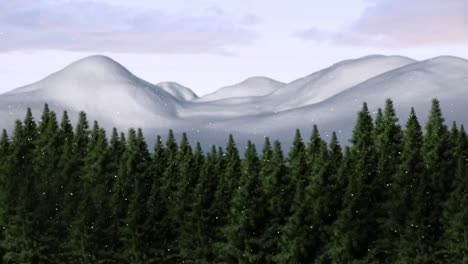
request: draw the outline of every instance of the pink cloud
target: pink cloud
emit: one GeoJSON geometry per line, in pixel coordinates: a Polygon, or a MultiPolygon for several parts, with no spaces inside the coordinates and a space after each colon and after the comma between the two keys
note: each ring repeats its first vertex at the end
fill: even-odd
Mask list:
{"type": "Polygon", "coordinates": [[[398,48],[445,45],[449,44],[468,44],[468,0],[452,0],[448,1],[436,0],[373,0],[368,1],[370,5],[356,22],[338,32],[332,32],[324,31],[314,28],[298,32],[294,35],[300,38],[322,42],[326,42],[334,45],[351,46],[369,46],[398,48]]]}
{"type": "MultiPolygon", "coordinates": [[[[245,16],[231,17],[223,13],[221,9],[214,7],[218,12],[208,12],[203,15],[179,14],[167,14],[159,10],[144,10],[127,8],[95,1],[22,0],[0,1],[0,51],[25,50],[60,50],[106,52],[159,53],[205,53],[228,54],[231,46],[250,44],[256,38],[256,34],[245,20],[245,16]]],[[[251,16],[250,21],[255,18],[251,16]]]]}

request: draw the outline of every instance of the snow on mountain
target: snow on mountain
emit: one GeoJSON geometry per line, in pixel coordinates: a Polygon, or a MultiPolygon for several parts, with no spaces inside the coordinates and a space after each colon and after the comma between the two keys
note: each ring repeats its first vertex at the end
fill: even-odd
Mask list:
{"type": "Polygon", "coordinates": [[[388,56],[375,55],[363,57],[359,59],[349,60],[338,63],[330,67],[295,81],[274,92],[269,98],[276,101],[277,111],[281,111],[291,109],[316,103],[324,100],[368,79],[383,73],[409,64],[416,61],[409,58],[398,56],[388,56]]]}
{"type": "Polygon", "coordinates": [[[190,101],[195,99],[199,97],[190,89],[175,82],[162,82],[157,84],[157,86],[161,88],[175,98],[182,101],[190,101]]]}
{"type": "Polygon", "coordinates": [[[292,140],[291,128],[299,128],[304,131],[310,131],[311,124],[317,124],[324,136],[329,136],[333,130],[337,132],[342,143],[347,143],[351,135],[357,113],[361,108],[363,102],[367,102],[370,112],[375,114],[378,107],[383,107],[386,98],[392,98],[401,124],[405,124],[411,108],[414,107],[422,124],[426,122],[431,106],[431,99],[439,98],[447,125],[454,121],[460,124],[468,125],[468,120],[466,98],[468,98],[468,60],[445,56],[413,63],[376,76],[318,103],[266,116],[258,116],[253,118],[218,124],[221,128],[228,125],[237,129],[239,134],[249,133],[259,141],[261,137],[256,135],[267,135],[271,134],[288,142],[292,140]]]}
{"type": "Polygon", "coordinates": [[[284,83],[265,77],[251,77],[238,84],[221,88],[216,91],[215,92],[202,97],[197,100],[199,102],[215,101],[216,100],[236,98],[242,97],[246,97],[263,96],[271,93],[285,85],[284,83]]]}
{"type": "MultiPolygon", "coordinates": [[[[97,119],[106,129],[116,125],[122,132],[131,127],[143,127],[150,145],[156,133],[164,136],[171,127],[177,134],[188,132],[192,141],[200,141],[206,147],[212,144],[224,145],[229,133],[234,133],[241,151],[247,139],[251,139],[257,144],[262,144],[265,136],[281,140],[286,149],[291,143],[295,128],[299,128],[307,139],[313,124],[317,124],[324,138],[336,130],[343,144],[347,143],[352,131],[357,113],[365,100],[372,113],[383,106],[386,98],[392,98],[402,124],[406,121],[411,107],[415,107],[420,121],[424,124],[430,108],[432,98],[438,98],[441,102],[447,123],[454,121],[468,126],[466,99],[468,95],[468,61],[460,58],[445,56],[419,62],[403,57],[374,56],[343,62],[286,85],[274,81],[258,80],[259,87],[236,85],[229,98],[229,89],[223,89],[207,98],[197,98],[188,88],[172,83],[153,85],[136,77],[118,63],[106,57],[94,56],[79,61],[37,83],[14,90],[0,96],[0,125],[11,129],[16,118],[23,118],[26,108],[31,107],[37,119],[45,102],[58,112],[68,110],[73,117],[81,110],[87,111],[90,120],[97,119]]],[[[247,84],[256,82],[248,79],[247,84]]]]}
{"type": "Polygon", "coordinates": [[[143,126],[149,122],[168,120],[173,120],[177,115],[176,108],[178,101],[168,92],[135,76],[120,64],[105,56],[91,56],[78,61],[36,83],[16,89],[0,96],[0,108],[4,109],[7,107],[10,112],[19,107],[18,111],[24,112],[22,105],[26,102],[32,105],[42,105],[46,102],[57,108],[75,112],[83,110],[99,119],[104,119],[117,126],[143,126]]]}

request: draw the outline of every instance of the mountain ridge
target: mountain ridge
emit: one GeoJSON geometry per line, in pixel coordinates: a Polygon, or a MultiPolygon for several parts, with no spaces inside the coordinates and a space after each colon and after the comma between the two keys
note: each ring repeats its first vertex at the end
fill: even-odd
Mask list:
{"type": "Polygon", "coordinates": [[[308,134],[313,124],[317,124],[326,138],[333,131],[337,131],[341,141],[346,144],[356,115],[365,100],[373,113],[389,97],[393,99],[397,109],[401,111],[398,116],[403,124],[411,106],[416,106],[418,114],[426,115],[432,98],[437,97],[448,110],[446,119],[468,125],[468,118],[461,114],[467,111],[463,98],[468,98],[468,60],[451,56],[441,56],[422,61],[416,61],[405,57],[373,55],[341,62],[287,84],[265,77],[248,78],[239,84],[257,81],[274,84],[270,87],[260,87],[262,95],[251,93],[250,87],[242,86],[240,98],[235,92],[229,97],[229,89],[220,90],[225,94],[218,99],[204,101],[188,88],[174,82],[150,83],[139,78],[117,62],[105,56],[94,56],[82,59],[37,82],[0,95],[0,124],[11,130],[15,119],[22,119],[27,106],[31,107],[38,120],[44,103],[49,103],[51,108],[59,114],[65,109],[75,116],[82,110],[88,113],[90,120],[96,119],[106,128],[116,127],[124,131],[131,127],[142,127],[151,138],[156,134],[164,135],[171,128],[177,133],[188,132],[193,141],[200,141],[206,146],[213,144],[222,145],[229,134],[234,133],[241,143],[249,139],[260,145],[266,135],[287,142],[292,141],[293,130],[299,128],[308,134]]]}

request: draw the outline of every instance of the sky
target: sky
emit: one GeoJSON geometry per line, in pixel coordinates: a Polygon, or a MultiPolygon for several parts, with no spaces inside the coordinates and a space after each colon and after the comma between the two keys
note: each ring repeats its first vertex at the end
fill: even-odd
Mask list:
{"type": "Polygon", "coordinates": [[[77,60],[90,55],[101,54],[109,56],[125,66],[136,75],[150,82],[175,81],[192,89],[199,95],[207,94],[221,87],[237,83],[251,76],[265,76],[284,82],[292,81],[343,60],[356,58],[372,54],[401,55],[421,60],[443,55],[450,55],[468,58],[468,0],[290,0],[286,1],[266,0],[141,0],[137,1],[119,0],[0,0],[0,93],[20,86],[35,82],[77,60]]]}

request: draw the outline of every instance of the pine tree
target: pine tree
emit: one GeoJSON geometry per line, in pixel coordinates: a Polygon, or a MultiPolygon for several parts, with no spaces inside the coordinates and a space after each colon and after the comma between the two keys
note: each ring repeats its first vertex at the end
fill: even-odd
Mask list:
{"type": "MultiPolygon", "coordinates": [[[[73,222],[76,209],[79,205],[81,197],[83,178],[85,174],[85,160],[88,149],[90,131],[89,130],[89,125],[86,114],[80,111],[78,120],[69,150],[65,150],[63,159],[66,163],[63,170],[65,174],[62,176],[68,180],[66,180],[67,186],[64,187],[65,194],[64,201],[66,205],[63,212],[64,221],[69,223],[73,222]]],[[[68,142],[69,133],[68,131],[63,131],[66,135],[68,142]]],[[[67,122],[67,120],[63,120],[62,121],[67,122]]]]}
{"type": "Polygon", "coordinates": [[[72,196],[70,179],[70,175],[74,174],[75,168],[73,165],[75,157],[72,153],[74,136],[73,128],[68,117],[68,113],[64,110],[59,128],[57,132],[57,136],[59,143],[59,147],[57,150],[60,156],[57,163],[57,168],[56,189],[55,189],[57,200],[56,199],[57,217],[58,220],[55,227],[61,235],[60,237],[56,238],[56,243],[59,245],[57,251],[62,253],[59,260],[64,262],[69,261],[73,256],[67,252],[70,251],[69,244],[69,234],[71,222],[74,217],[74,211],[71,213],[71,207],[67,206],[72,196]]]}
{"type": "MultiPolygon", "coordinates": [[[[196,226],[197,216],[195,211],[196,187],[200,179],[201,169],[204,162],[204,158],[200,142],[199,144],[197,142],[194,154],[190,156],[190,152],[185,155],[185,159],[179,164],[185,164],[181,166],[181,188],[179,189],[178,200],[181,206],[180,214],[179,218],[183,220],[179,226],[180,232],[179,240],[180,250],[180,258],[187,262],[195,262],[198,260],[194,256],[194,252],[197,251],[198,244],[196,243],[197,237],[193,231],[196,226]],[[190,167],[186,168],[189,163],[190,167]]],[[[181,141],[181,150],[183,145],[184,140],[181,141]]]]}
{"type": "Polygon", "coordinates": [[[80,214],[75,217],[73,221],[73,227],[70,234],[70,245],[74,254],[73,262],[78,263],[83,263],[98,262],[102,248],[105,249],[106,239],[103,235],[104,227],[102,218],[106,218],[110,212],[107,201],[108,196],[100,195],[105,193],[103,189],[106,176],[106,162],[107,140],[104,132],[99,126],[96,120],[94,121],[88,144],[84,153],[86,153],[83,160],[84,169],[81,178],[81,183],[80,198],[78,208],[80,214]]]}
{"type": "Polygon", "coordinates": [[[383,187],[378,185],[379,179],[377,179],[376,167],[377,161],[373,137],[373,122],[368,110],[367,105],[365,102],[362,109],[359,113],[357,122],[355,126],[351,140],[352,146],[350,150],[350,154],[353,161],[353,169],[351,172],[344,202],[344,208],[338,217],[334,230],[336,238],[328,250],[333,262],[346,263],[355,260],[364,261],[369,258],[368,253],[371,249],[377,237],[377,229],[378,223],[375,217],[379,215],[378,200],[383,187]]]}
{"type": "MultiPolygon", "coordinates": [[[[8,217],[7,212],[9,200],[8,202],[6,193],[7,195],[8,172],[8,167],[10,156],[10,141],[6,130],[3,128],[2,135],[0,141],[0,226],[5,227],[7,223],[7,219],[8,217]]],[[[2,260],[5,253],[2,243],[5,237],[4,230],[0,228],[0,260],[2,260]]]]}
{"type": "Polygon", "coordinates": [[[176,183],[176,187],[174,207],[174,215],[173,219],[177,222],[178,244],[176,250],[181,262],[188,261],[186,260],[191,257],[183,250],[188,245],[188,241],[187,241],[189,234],[184,233],[188,227],[190,219],[189,211],[192,199],[192,190],[197,177],[192,169],[193,157],[193,152],[187,137],[186,133],[183,133],[179,146],[179,150],[176,157],[177,163],[177,173],[178,182],[176,183]]]}
{"type": "Polygon", "coordinates": [[[191,242],[193,246],[189,250],[192,255],[192,259],[198,263],[213,263],[215,258],[215,254],[213,249],[216,235],[216,231],[212,228],[216,221],[217,216],[216,212],[213,208],[215,204],[214,197],[219,182],[218,154],[215,146],[213,145],[210,152],[207,155],[201,170],[200,177],[194,191],[194,202],[192,208],[193,225],[191,230],[193,233],[191,242]]]}
{"type": "MultiPolygon", "coordinates": [[[[383,116],[377,118],[374,133],[376,152],[378,156],[377,173],[379,182],[375,182],[381,189],[381,193],[376,202],[381,204],[380,206],[386,208],[391,208],[393,203],[391,187],[399,167],[402,148],[402,143],[403,135],[391,100],[387,98],[383,116]]],[[[388,209],[382,211],[377,216],[380,223],[379,238],[372,253],[374,258],[388,262],[392,262],[395,254],[394,250],[398,236],[395,233],[395,225],[389,220],[388,209]]]]}
{"type": "Polygon", "coordinates": [[[114,192],[120,190],[116,187],[120,183],[119,174],[119,170],[123,160],[126,149],[126,145],[125,134],[119,134],[116,128],[113,128],[109,144],[106,153],[106,165],[105,174],[101,176],[103,178],[102,193],[99,195],[106,196],[102,198],[102,205],[108,207],[109,211],[102,216],[101,228],[102,244],[104,247],[99,251],[98,256],[101,263],[115,263],[119,261],[119,255],[114,253],[119,251],[119,247],[121,247],[119,230],[121,225],[121,219],[114,207],[118,197],[114,192]]]}
{"type": "Polygon", "coordinates": [[[161,137],[158,135],[156,139],[156,143],[154,149],[152,159],[151,170],[152,180],[153,178],[150,195],[146,204],[148,215],[144,224],[144,246],[148,259],[148,263],[162,263],[167,260],[166,256],[168,247],[169,249],[172,242],[175,238],[174,237],[173,223],[172,223],[168,213],[168,201],[164,195],[163,189],[163,177],[168,160],[166,156],[167,152],[163,145],[161,137]]]}
{"type": "Polygon", "coordinates": [[[418,256],[422,252],[419,247],[424,236],[420,231],[419,226],[421,222],[421,217],[425,214],[428,199],[427,192],[428,183],[425,178],[424,169],[424,164],[421,153],[423,138],[422,130],[417,118],[415,111],[412,109],[405,127],[401,163],[394,178],[391,188],[391,198],[392,202],[388,207],[389,216],[388,225],[394,232],[393,238],[395,243],[393,246],[392,258],[395,263],[403,263],[414,262],[425,263],[426,260],[421,261],[418,256]]]}
{"type": "Polygon", "coordinates": [[[129,141],[129,148],[128,153],[125,157],[126,167],[125,177],[131,177],[133,182],[133,189],[129,195],[130,201],[127,215],[125,220],[125,224],[123,234],[125,241],[125,259],[130,263],[146,263],[148,257],[142,249],[144,248],[145,224],[148,213],[146,204],[150,196],[151,188],[153,179],[149,170],[151,162],[148,147],[145,141],[142,130],[138,129],[135,141],[129,141]]]}
{"type": "Polygon", "coordinates": [[[7,180],[5,184],[6,189],[5,198],[8,203],[6,207],[7,216],[6,219],[5,238],[3,243],[6,253],[4,256],[3,261],[7,263],[30,263],[38,260],[37,253],[38,249],[33,239],[33,222],[35,217],[32,213],[37,206],[39,198],[34,190],[37,183],[32,164],[33,164],[34,143],[37,137],[37,128],[31,111],[28,107],[24,122],[16,121],[11,150],[10,162],[8,168],[9,173],[5,176],[7,180]]]}
{"type": "Polygon", "coordinates": [[[227,239],[224,249],[224,257],[228,263],[265,263],[265,253],[262,249],[261,240],[265,228],[266,216],[266,211],[264,205],[266,203],[259,175],[259,161],[255,146],[252,142],[248,141],[246,150],[241,169],[242,173],[239,187],[236,191],[232,201],[232,207],[230,211],[229,223],[226,229],[227,239]]]}
{"type": "MultiPolygon", "coordinates": [[[[306,150],[299,130],[296,131],[292,146],[288,154],[288,164],[287,179],[290,186],[286,186],[287,193],[291,193],[291,196],[286,198],[290,202],[290,206],[284,216],[287,221],[291,222],[290,217],[293,217],[301,212],[303,203],[305,196],[305,189],[308,177],[308,169],[306,165],[306,150]]],[[[281,233],[281,251],[275,256],[275,260],[280,263],[291,263],[295,261],[295,250],[294,245],[296,237],[301,235],[297,233],[296,225],[287,224],[283,226],[281,233]]]]}
{"type": "Polygon", "coordinates": [[[313,170],[316,165],[315,162],[318,157],[323,140],[322,140],[318,130],[317,125],[314,125],[313,128],[309,143],[306,148],[306,156],[307,166],[308,171],[307,172],[310,176],[313,170]]]}
{"type": "MultiPolygon", "coordinates": [[[[233,195],[239,187],[239,183],[241,168],[241,163],[238,150],[236,144],[232,135],[229,136],[225,152],[219,151],[217,155],[220,155],[220,165],[222,164],[221,174],[219,180],[219,184],[215,194],[215,204],[213,209],[216,213],[216,221],[213,226],[216,231],[216,235],[215,240],[217,241],[216,250],[219,251],[215,254],[221,258],[223,258],[223,246],[227,241],[227,237],[224,231],[228,223],[229,219],[228,217],[233,195]]],[[[217,261],[223,261],[222,259],[218,259],[217,261]]]]}
{"type": "Polygon", "coordinates": [[[467,234],[468,226],[468,211],[465,205],[467,204],[468,200],[468,139],[463,125],[458,134],[458,140],[455,145],[454,133],[452,131],[452,142],[453,146],[456,146],[454,156],[457,164],[455,177],[453,185],[453,190],[444,205],[443,223],[444,225],[444,236],[441,244],[442,248],[441,253],[444,263],[464,263],[468,262],[468,238],[467,234]]]}
{"type": "Polygon", "coordinates": [[[59,216],[58,206],[59,204],[59,194],[57,191],[61,186],[60,177],[57,166],[60,159],[60,140],[58,136],[58,125],[55,113],[49,110],[47,103],[43,111],[42,116],[37,129],[37,137],[35,143],[35,149],[33,155],[33,164],[34,176],[36,184],[34,187],[36,194],[39,199],[38,204],[34,209],[33,215],[34,215],[33,227],[34,233],[32,237],[35,244],[40,245],[36,254],[39,262],[55,263],[59,263],[61,254],[59,248],[60,242],[60,238],[66,235],[63,229],[63,224],[59,216]]]}
{"type": "Polygon", "coordinates": [[[274,258],[281,250],[281,235],[282,228],[285,223],[288,210],[291,201],[289,200],[292,196],[291,185],[288,178],[287,179],[285,161],[281,145],[279,141],[274,141],[272,150],[268,136],[265,140],[264,146],[261,158],[261,166],[260,177],[263,182],[263,186],[265,194],[265,201],[267,209],[267,220],[262,244],[266,255],[265,258],[265,263],[275,263],[274,258]]]}
{"type": "MultiPolygon", "coordinates": [[[[342,149],[338,141],[336,133],[332,132],[328,153],[322,148],[321,155],[322,164],[326,154],[326,163],[321,166],[315,173],[314,178],[314,183],[309,186],[308,191],[308,198],[311,202],[312,206],[312,212],[314,224],[312,230],[316,231],[315,240],[316,248],[314,249],[317,263],[330,263],[331,259],[328,253],[330,243],[334,238],[333,226],[342,209],[343,203],[343,198],[342,194],[345,193],[347,181],[343,181],[347,172],[351,169],[348,158],[343,163],[343,156],[342,149]]],[[[349,147],[348,152],[349,155],[349,147]]]]}
{"type": "Polygon", "coordinates": [[[432,108],[426,126],[426,132],[423,145],[422,152],[426,169],[425,171],[426,179],[429,184],[427,192],[429,203],[427,211],[423,213],[422,221],[419,226],[423,233],[424,240],[421,241],[421,244],[424,248],[424,254],[427,254],[427,259],[433,259],[436,257],[434,253],[437,251],[436,247],[440,239],[442,232],[442,206],[450,192],[453,179],[452,168],[450,157],[450,146],[449,133],[445,125],[440,106],[438,101],[434,99],[432,103],[432,108]]]}
{"type": "Polygon", "coordinates": [[[167,207],[168,210],[164,222],[168,224],[167,228],[173,232],[170,236],[165,244],[166,246],[163,258],[166,263],[177,263],[177,257],[178,231],[177,227],[178,219],[176,219],[177,213],[176,208],[178,207],[176,196],[179,179],[177,154],[179,149],[174,137],[173,131],[170,129],[166,140],[165,155],[166,162],[162,180],[162,196],[167,207]]]}

